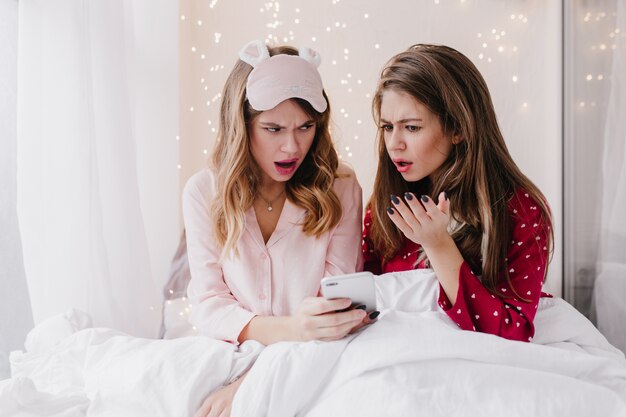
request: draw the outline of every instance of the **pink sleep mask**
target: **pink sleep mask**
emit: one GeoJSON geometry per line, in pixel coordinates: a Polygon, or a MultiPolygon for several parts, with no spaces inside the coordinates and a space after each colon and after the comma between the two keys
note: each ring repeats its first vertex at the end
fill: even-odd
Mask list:
{"type": "Polygon", "coordinates": [[[249,75],[246,88],[248,101],[253,108],[258,111],[264,111],[272,109],[285,100],[292,98],[298,98],[306,100],[318,113],[323,113],[327,108],[327,103],[323,95],[323,87],[321,77],[317,69],[321,61],[319,54],[310,48],[300,48],[298,56],[281,54],[270,57],[268,49],[262,41],[257,40],[249,43],[239,53],[240,59],[254,68],[249,75]]]}

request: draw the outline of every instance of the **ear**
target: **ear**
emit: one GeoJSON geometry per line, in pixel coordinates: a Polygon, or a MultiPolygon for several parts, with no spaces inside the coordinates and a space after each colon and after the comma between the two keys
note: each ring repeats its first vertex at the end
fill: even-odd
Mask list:
{"type": "Polygon", "coordinates": [[[301,47],[299,50],[299,56],[315,66],[316,68],[320,66],[321,61],[321,57],[318,52],[308,47],[301,47]]]}
{"type": "Polygon", "coordinates": [[[239,58],[250,65],[254,68],[259,64],[270,57],[267,47],[263,41],[259,40],[254,40],[249,43],[245,46],[239,51],[239,58]]]}
{"type": "Polygon", "coordinates": [[[452,136],[451,140],[452,144],[456,145],[460,143],[465,140],[461,134],[456,134],[452,136]]]}

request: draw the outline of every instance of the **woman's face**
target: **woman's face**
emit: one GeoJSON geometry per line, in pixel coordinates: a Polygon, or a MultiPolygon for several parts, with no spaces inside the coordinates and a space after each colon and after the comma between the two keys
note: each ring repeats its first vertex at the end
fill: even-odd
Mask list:
{"type": "Polygon", "coordinates": [[[252,121],[249,133],[251,144],[251,151],[255,160],[262,170],[264,183],[273,181],[278,182],[288,181],[294,174],[304,159],[312,145],[316,131],[316,126],[314,120],[304,112],[302,108],[293,100],[285,100],[272,109],[261,113],[252,121]]]}
{"type": "Polygon", "coordinates": [[[380,128],[382,128],[385,145],[388,153],[398,171],[407,182],[415,182],[430,176],[445,162],[452,148],[452,138],[444,134],[443,129],[438,117],[425,106],[406,93],[392,90],[385,90],[382,95],[380,128]]]}

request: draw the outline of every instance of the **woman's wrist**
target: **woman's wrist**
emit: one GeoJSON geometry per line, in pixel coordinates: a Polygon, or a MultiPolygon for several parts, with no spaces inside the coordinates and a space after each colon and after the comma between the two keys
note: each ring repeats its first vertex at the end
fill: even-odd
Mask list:
{"type": "Polygon", "coordinates": [[[298,336],[297,327],[292,316],[255,316],[244,328],[240,334],[238,340],[240,344],[247,340],[255,340],[265,345],[283,341],[295,341],[300,340],[298,336]]]}
{"type": "Polygon", "coordinates": [[[285,316],[280,318],[283,319],[284,332],[285,336],[285,340],[292,341],[301,341],[302,339],[300,335],[299,328],[297,325],[296,320],[293,316],[285,316]]]}
{"type": "Polygon", "coordinates": [[[445,252],[450,251],[448,250],[458,249],[454,240],[449,234],[447,234],[436,241],[424,243],[421,245],[424,250],[428,256],[438,253],[445,252]]]}

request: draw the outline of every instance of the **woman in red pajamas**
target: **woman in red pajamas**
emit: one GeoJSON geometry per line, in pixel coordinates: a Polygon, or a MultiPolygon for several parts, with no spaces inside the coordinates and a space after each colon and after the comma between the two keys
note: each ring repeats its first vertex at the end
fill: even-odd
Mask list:
{"type": "Polygon", "coordinates": [[[457,50],[444,46],[419,44],[391,58],[382,71],[373,103],[373,111],[378,127],[378,166],[373,193],[368,203],[364,222],[363,245],[365,269],[377,274],[421,268],[432,268],[440,282],[439,306],[463,330],[484,332],[515,340],[530,341],[534,333],[533,321],[540,297],[548,295],[541,292],[553,244],[550,210],[542,193],[520,170],[511,158],[498,125],[492,101],[485,81],[471,61],[457,50]]]}

